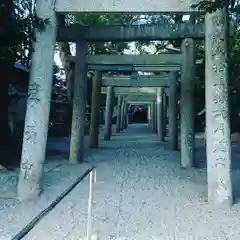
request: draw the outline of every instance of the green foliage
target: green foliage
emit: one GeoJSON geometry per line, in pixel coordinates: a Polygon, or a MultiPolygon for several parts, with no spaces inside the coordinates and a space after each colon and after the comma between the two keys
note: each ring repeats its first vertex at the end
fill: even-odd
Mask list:
{"type": "Polygon", "coordinates": [[[74,21],[75,22],[82,25],[124,25],[130,25],[133,18],[133,16],[129,14],[125,14],[111,13],[109,14],[77,14],[73,17],[75,18],[74,21]]]}
{"type": "Polygon", "coordinates": [[[230,44],[230,49],[229,74],[229,85],[231,96],[231,100],[232,110],[237,113],[240,112],[240,103],[239,105],[240,99],[240,77],[239,73],[240,65],[240,31],[238,30],[237,30],[234,35],[231,39],[230,44]]]}
{"type": "Polygon", "coordinates": [[[46,24],[48,23],[49,19],[41,19],[36,16],[35,12],[32,12],[21,4],[16,2],[12,0],[8,0],[0,5],[0,23],[1,21],[0,30],[0,63],[4,65],[9,64],[12,66],[17,61],[21,62],[24,65],[28,65],[29,61],[29,56],[31,52],[32,40],[34,40],[34,28],[43,29],[46,24]]]}
{"type": "Polygon", "coordinates": [[[217,10],[218,9],[220,9],[228,6],[229,5],[229,1],[227,0],[219,0],[211,1],[207,0],[209,1],[204,0],[197,4],[194,4],[193,3],[192,8],[196,8],[205,12],[207,12],[211,13],[217,10]]]}

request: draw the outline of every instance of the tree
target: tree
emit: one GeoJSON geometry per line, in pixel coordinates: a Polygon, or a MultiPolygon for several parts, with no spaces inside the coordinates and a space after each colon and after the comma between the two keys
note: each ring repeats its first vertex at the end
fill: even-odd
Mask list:
{"type": "Polygon", "coordinates": [[[0,137],[1,146],[0,151],[1,157],[0,164],[9,164],[13,158],[11,154],[13,151],[8,150],[12,140],[11,132],[8,123],[8,93],[9,83],[13,76],[15,63],[18,62],[28,67],[30,63],[31,49],[31,44],[34,37],[34,27],[42,28],[46,22],[46,20],[39,19],[35,14],[33,10],[34,8],[30,1],[21,1],[5,0],[0,3],[0,23],[1,21],[0,30],[0,67],[1,77],[0,100],[1,117],[0,124],[0,137]]]}

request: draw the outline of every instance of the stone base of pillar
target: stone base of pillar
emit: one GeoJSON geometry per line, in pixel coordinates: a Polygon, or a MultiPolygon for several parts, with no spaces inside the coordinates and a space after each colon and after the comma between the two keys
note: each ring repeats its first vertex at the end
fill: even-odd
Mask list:
{"type": "Polygon", "coordinates": [[[99,130],[97,133],[97,137],[96,135],[91,135],[91,131],[90,133],[88,141],[88,148],[98,148],[99,146],[99,130]]]}
{"type": "Polygon", "coordinates": [[[104,140],[110,140],[111,138],[112,137],[108,134],[104,134],[104,140]]]}
{"type": "MultiPolygon", "coordinates": [[[[213,198],[215,199],[210,199],[208,196],[208,203],[213,206],[217,206],[218,208],[219,210],[219,208],[224,210],[225,209],[229,209],[233,206],[234,202],[234,200],[230,197],[227,199],[221,202],[216,201],[216,197],[213,198]]],[[[216,191],[215,189],[214,191],[216,191]]]]}
{"type": "Polygon", "coordinates": [[[31,201],[38,198],[43,192],[43,188],[40,187],[40,186],[33,189],[29,189],[28,187],[21,186],[21,189],[19,186],[18,189],[17,199],[22,202],[29,201],[31,201]]]}
{"type": "Polygon", "coordinates": [[[88,144],[88,148],[98,148],[99,147],[99,143],[94,141],[89,140],[88,144]]]}

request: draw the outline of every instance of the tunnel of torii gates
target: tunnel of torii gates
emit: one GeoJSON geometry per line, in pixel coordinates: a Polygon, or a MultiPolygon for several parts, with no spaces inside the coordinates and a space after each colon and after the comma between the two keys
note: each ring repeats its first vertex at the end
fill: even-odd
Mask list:
{"type": "MultiPolygon", "coordinates": [[[[198,11],[190,6],[198,1],[188,0],[138,0],[136,5],[135,1],[100,0],[83,1],[75,0],[36,0],[36,12],[38,17],[49,20],[44,30],[36,29],[36,38],[32,60],[26,118],[25,123],[22,155],[18,185],[18,199],[24,200],[37,198],[41,191],[41,182],[45,157],[49,115],[51,98],[54,50],[56,41],[76,42],[75,72],[72,129],[70,153],[70,162],[77,163],[83,161],[84,151],[84,129],[87,75],[88,68],[95,70],[94,80],[89,147],[97,147],[98,143],[99,119],[99,97],[102,86],[109,86],[108,103],[113,90],[110,87],[139,87],[138,81],[146,87],[156,87],[158,91],[145,99],[150,98],[152,102],[152,114],[162,114],[162,97],[165,87],[169,87],[170,107],[170,138],[171,148],[175,150],[177,143],[176,116],[175,112],[176,70],[176,65],[180,66],[181,78],[181,91],[180,95],[181,109],[181,163],[183,167],[192,167],[194,160],[194,114],[193,105],[194,101],[195,49],[195,39],[205,39],[205,65],[206,111],[208,194],[208,201],[219,206],[231,206],[233,202],[231,171],[231,154],[228,101],[228,87],[227,40],[228,34],[227,13],[226,9],[221,9],[214,12],[205,14],[205,23],[198,24],[186,23],[155,25],[125,26],[90,26],[86,27],[74,25],[67,28],[57,26],[57,14],[84,12],[135,12],[142,13],[171,12],[169,13],[198,11]],[[181,53],[177,55],[163,54],[152,56],[98,56],[87,56],[87,42],[154,40],[172,40],[174,39],[182,39],[181,53]],[[129,79],[106,79],[102,73],[101,66],[117,66],[121,65],[133,67],[132,71],[136,72],[138,67],[151,67],[168,68],[168,75],[156,79],[152,77],[148,79],[133,74],[129,79]],[[154,111],[156,104],[159,111],[154,111]],[[126,82],[123,86],[121,82],[126,82]]],[[[118,120],[120,115],[120,110],[125,113],[127,103],[132,101],[129,92],[127,96],[121,95],[119,103],[118,120]]],[[[159,131],[162,131],[161,122],[162,118],[158,115],[159,131]]]]}

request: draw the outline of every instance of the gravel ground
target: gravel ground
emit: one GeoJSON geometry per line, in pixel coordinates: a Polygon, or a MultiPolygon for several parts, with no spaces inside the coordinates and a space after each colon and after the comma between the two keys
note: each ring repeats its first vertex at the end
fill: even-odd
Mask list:
{"type": "MultiPolygon", "coordinates": [[[[57,166],[45,171],[44,182],[46,191],[37,202],[20,204],[15,200],[0,199],[0,236],[4,236],[14,234],[24,226],[35,215],[67,187],[91,164],[97,166],[97,182],[94,187],[93,224],[93,232],[98,232],[101,240],[125,240],[174,240],[204,240],[238,240],[240,235],[240,204],[236,204],[229,210],[221,210],[206,203],[207,198],[206,169],[194,169],[186,170],[181,168],[179,161],[180,156],[179,152],[168,151],[167,143],[160,143],[156,135],[151,133],[147,127],[142,125],[131,125],[124,133],[114,134],[111,141],[100,141],[100,149],[87,149],[86,163],[78,166],[73,166],[66,164],[58,166],[64,161],[54,162],[57,166]]],[[[88,179],[86,179],[77,187],[47,216],[27,235],[26,240],[53,240],[57,239],[76,240],[84,239],[86,235],[88,188],[88,179]]],[[[234,182],[239,183],[240,175],[237,169],[233,171],[234,182]]]]}

